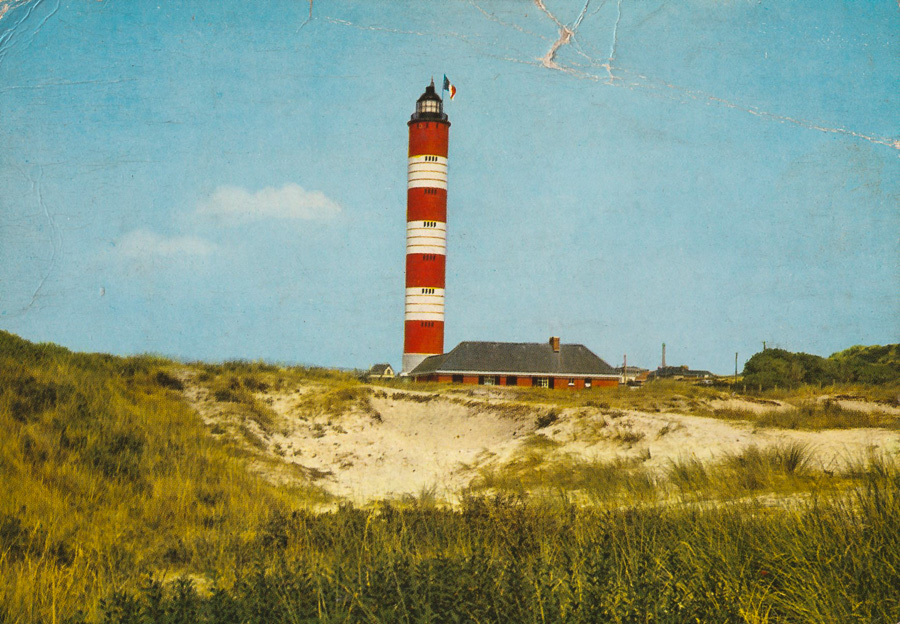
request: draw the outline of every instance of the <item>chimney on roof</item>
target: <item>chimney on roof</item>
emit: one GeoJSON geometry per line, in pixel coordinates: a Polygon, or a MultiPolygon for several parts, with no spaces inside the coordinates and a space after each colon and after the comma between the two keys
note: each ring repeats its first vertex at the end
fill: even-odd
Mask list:
{"type": "Polygon", "coordinates": [[[554,352],[560,352],[560,337],[556,336],[551,336],[549,340],[549,344],[550,344],[554,352]]]}

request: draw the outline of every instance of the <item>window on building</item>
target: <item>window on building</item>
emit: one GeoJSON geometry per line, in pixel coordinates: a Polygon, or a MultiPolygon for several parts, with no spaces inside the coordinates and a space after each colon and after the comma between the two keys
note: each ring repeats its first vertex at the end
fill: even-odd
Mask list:
{"type": "Polygon", "coordinates": [[[507,376],[506,379],[506,385],[511,386],[516,386],[517,384],[517,377],[515,376],[507,376]]]}
{"type": "Polygon", "coordinates": [[[452,382],[455,383],[463,383],[463,375],[455,374],[453,375],[452,376],[452,382]]]}
{"type": "Polygon", "coordinates": [[[585,382],[585,388],[590,388],[591,386],[591,379],[586,379],[585,382]]]}
{"type": "Polygon", "coordinates": [[[543,377],[534,377],[533,380],[533,386],[541,388],[550,388],[550,382],[549,378],[543,377]]]}
{"type": "Polygon", "coordinates": [[[496,384],[496,380],[495,376],[480,376],[479,381],[480,385],[485,385],[492,386],[496,384]]]}
{"type": "Polygon", "coordinates": [[[575,383],[575,379],[573,378],[569,378],[568,382],[568,386],[570,387],[574,387],[575,383]]]}

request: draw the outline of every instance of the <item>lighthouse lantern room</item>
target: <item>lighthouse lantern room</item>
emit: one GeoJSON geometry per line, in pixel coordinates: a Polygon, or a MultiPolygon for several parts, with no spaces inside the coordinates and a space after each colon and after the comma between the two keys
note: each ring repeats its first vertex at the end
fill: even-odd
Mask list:
{"type": "Polygon", "coordinates": [[[409,122],[406,267],[404,349],[402,363],[402,374],[407,374],[427,357],[443,353],[444,331],[444,299],[446,260],[446,220],[448,135],[450,123],[443,109],[442,98],[436,93],[433,80],[416,103],[416,110],[409,122]]]}

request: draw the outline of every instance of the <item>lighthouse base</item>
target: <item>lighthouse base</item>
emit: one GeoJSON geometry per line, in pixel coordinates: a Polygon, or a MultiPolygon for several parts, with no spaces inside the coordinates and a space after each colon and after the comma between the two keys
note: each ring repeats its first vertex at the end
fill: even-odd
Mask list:
{"type": "Polygon", "coordinates": [[[406,375],[418,366],[423,361],[428,357],[440,354],[434,354],[404,353],[402,357],[402,368],[401,375],[406,375]]]}

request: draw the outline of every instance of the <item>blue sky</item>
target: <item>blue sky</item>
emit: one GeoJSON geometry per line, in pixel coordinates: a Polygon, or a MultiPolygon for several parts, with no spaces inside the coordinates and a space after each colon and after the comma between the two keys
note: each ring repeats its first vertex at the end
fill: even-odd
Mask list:
{"type": "Polygon", "coordinates": [[[852,345],[895,343],[900,335],[900,6],[897,2],[653,0],[553,1],[500,0],[220,2],[0,0],[0,329],[80,350],[125,354],[152,352],[193,360],[252,359],[343,367],[366,367],[377,361],[401,362],[407,121],[429,79],[447,74],[460,91],[445,108],[451,118],[446,345],[466,340],[542,341],[551,335],[586,345],[612,364],[659,365],[660,342],[667,342],[667,362],[728,373],[763,344],[827,355],[852,345]]]}

